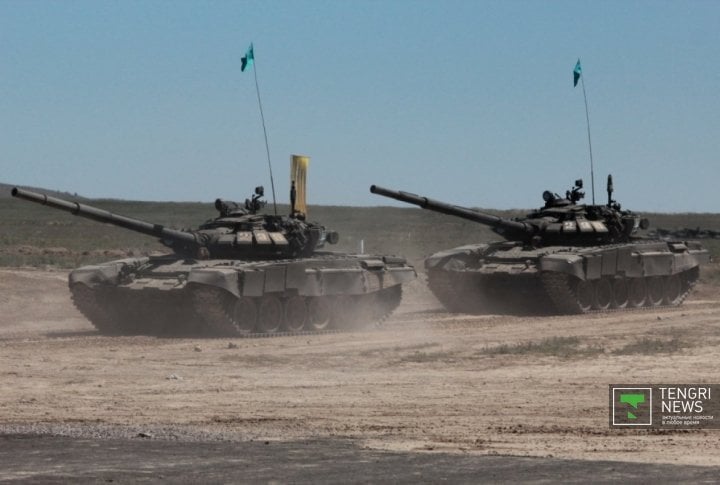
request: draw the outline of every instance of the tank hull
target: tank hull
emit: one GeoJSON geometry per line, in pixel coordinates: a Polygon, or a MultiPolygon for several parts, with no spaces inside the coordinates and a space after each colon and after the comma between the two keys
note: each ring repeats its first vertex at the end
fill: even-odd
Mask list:
{"type": "Polygon", "coordinates": [[[194,335],[211,336],[241,336],[345,330],[356,326],[380,321],[397,307],[401,298],[401,285],[417,277],[414,269],[401,258],[366,255],[351,255],[326,252],[307,258],[271,261],[213,260],[199,261],[183,259],[175,255],[160,257],[125,259],[76,269],[69,275],[69,284],[75,305],[102,334],[136,334],[178,336],[194,335]]]}
{"type": "Polygon", "coordinates": [[[550,246],[535,248],[516,242],[470,245],[436,253],[425,261],[429,287],[440,301],[449,311],[462,313],[545,314],[573,314],[647,307],[680,305],[699,277],[699,266],[709,260],[709,253],[696,242],[687,241],[638,240],[626,243],[597,246],[550,246]]]}

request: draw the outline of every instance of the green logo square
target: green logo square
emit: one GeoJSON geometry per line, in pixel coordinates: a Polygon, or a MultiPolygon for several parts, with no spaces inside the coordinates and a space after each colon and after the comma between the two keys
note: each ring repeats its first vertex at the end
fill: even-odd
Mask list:
{"type": "Polygon", "coordinates": [[[652,426],[652,388],[638,387],[611,387],[611,426],[652,426]]]}

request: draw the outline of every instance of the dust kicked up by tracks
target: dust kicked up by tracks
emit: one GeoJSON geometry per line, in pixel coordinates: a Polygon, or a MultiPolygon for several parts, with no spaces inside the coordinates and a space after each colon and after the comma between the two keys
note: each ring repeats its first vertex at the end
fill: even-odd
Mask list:
{"type": "Polygon", "coordinates": [[[720,371],[720,304],[716,287],[704,287],[680,307],[639,312],[545,317],[471,316],[444,313],[420,281],[409,284],[399,310],[377,331],[253,340],[100,337],[71,305],[64,272],[0,269],[0,434],[47,434],[81,438],[121,439],[142,436],[179,441],[282,442],[304,440],[344,439],[368,449],[395,452],[501,455],[711,466],[720,466],[720,442],[716,431],[652,433],[637,431],[618,432],[608,429],[607,384],[623,382],[716,382],[720,371]]]}

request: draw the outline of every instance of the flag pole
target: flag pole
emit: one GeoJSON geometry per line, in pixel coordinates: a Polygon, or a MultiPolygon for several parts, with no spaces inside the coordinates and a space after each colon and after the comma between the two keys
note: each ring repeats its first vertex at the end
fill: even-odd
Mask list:
{"type": "Polygon", "coordinates": [[[273,199],[274,214],[277,215],[277,209],[273,175],[269,147],[267,132],[261,100],[258,81],[256,62],[254,56],[254,49],[251,43],[252,60],[252,64],[256,88],[257,97],[260,111],[265,143],[270,176],[273,199]]]}
{"type": "Polygon", "coordinates": [[[594,176],[593,160],[591,140],[591,135],[589,116],[588,106],[587,99],[584,82],[584,76],[581,76],[581,80],[583,91],[585,105],[587,125],[588,140],[591,169],[591,178],[592,196],[592,200],[594,206],[595,204],[594,176]]]}
{"type": "Polygon", "coordinates": [[[591,178],[592,198],[592,202],[594,206],[595,204],[594,175],[593,158],[592,152],[591,135],[588,105],[584,81],[584,75],[580,66],[580,59],[578,59],[575,72],[577,77],[575,79],[576,82],[578,76],[582,84],[586,115],[589,151],[591,170],[591,178]]]}

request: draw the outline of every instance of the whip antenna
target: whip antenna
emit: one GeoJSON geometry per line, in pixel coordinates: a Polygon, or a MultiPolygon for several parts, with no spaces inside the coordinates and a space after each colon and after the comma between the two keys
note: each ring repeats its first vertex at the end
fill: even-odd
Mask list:
{"type": "Polygon", "coordinates": [[[255,65],[253,44],[251,43],[245,55],[241,60],[241,72],[250,67],[255,66],[253,70],[260,113],[263,130],[270,176],[271,186],[273,201],[274,214],[277,215],[276,195],[275,194],[274,181],[272,169],[267,132],[261,100],[258,81],[257,70],[255,65]]]}
{"type": "Polygon", "coordinates": [[[588,105],[584,82],[584,77],[582,74],[582,69],[579,57],[573,72],[574,76],[574,87],[576,87],[579,79],[581,81],[584,98],[587,125],[587,129],[589,149],[591,172],[592,203],[595,205],[594,175],[592,149],[590,131],[590,126],[588,105]]]}

